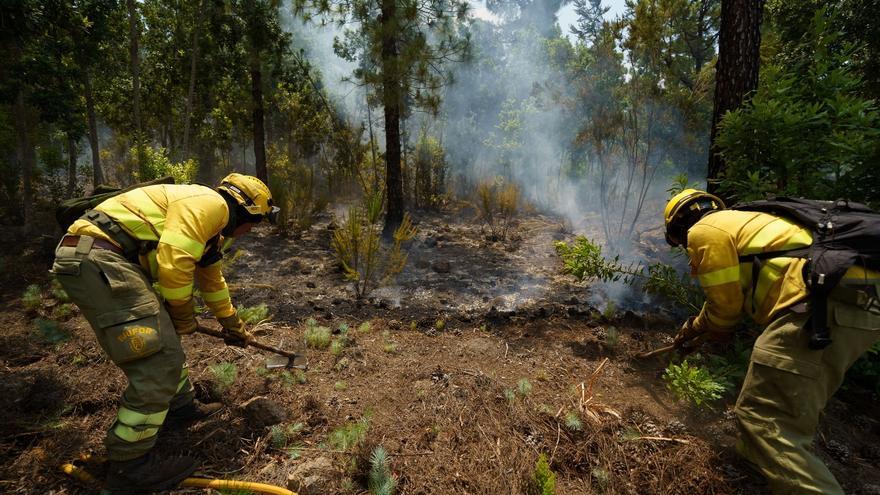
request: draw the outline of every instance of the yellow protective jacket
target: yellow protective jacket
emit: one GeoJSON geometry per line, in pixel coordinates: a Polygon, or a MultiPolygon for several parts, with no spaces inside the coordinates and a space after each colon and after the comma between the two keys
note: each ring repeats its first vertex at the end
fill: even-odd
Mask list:
{"type": "MultiPolygon", "coordinates": [[[[743,315],[747,314],[759,324],[767,324],[779,311],[803,301],[808,294],[802,273],[806,260],[801,258],[781,257],[765,260],[758,274],[757,283],[753,283],[753,268],[751,262],[740,263],[740,256],[791,249],[808,246],[812,243],[812,235],[810,231],[782,218],[764,213],[730,210],[722,210],[705,216],[688,231],[687,252],[690,260],[692,275],[696,277],[706,296],[706,301],[694,324],[697,329],[718,332],[730,332],[743,315]]],[[[878,283],[880,274],[857,266],[849,269],[841,283],[878,283]]]]}
{"type": "MultiPolygon", "coordinates": [[[[196,265],[211,243],[223,243],[220,233],[229,220],[229,212],[225,199],[213,189],[199,185],[154,185],[136,189],[108,199],[95,208],[117,222],[129,235],[138,240],[154,243],[155,248],[140,256],[140,265],[159,286],[159,291],[169,305],[176,306],[188,303],[193,295],[194,281],[199,285],[202,299],[216,317],[220,318],[232,315],[234,311],[226,282],[221,272],[219,262],[204,267],[196,265]]],[[[84,219],[79,219],[67,230],[70,235],[86,235],[114,242],[101,229],[84,219]]]]}

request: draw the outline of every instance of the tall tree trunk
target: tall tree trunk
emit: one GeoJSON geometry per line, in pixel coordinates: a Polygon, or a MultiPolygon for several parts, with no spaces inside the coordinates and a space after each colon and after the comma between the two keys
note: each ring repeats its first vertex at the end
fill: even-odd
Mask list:
{"type": "Polygon", "coordinates": [[[144,163],[143,142],[143,131],[141,117],[141,99],[139,75],[140,75],[139,58],[139,15],[137,11],[136,0],[127,0],[128,11],[129,15],[129,37],[130,61],[132,81],[133,101],[133,114],[137,152],[137,165],[139,170],[143,167],[144,163]]]}
{"type": "Polygon", "coordinates": [[[764,0],[723,0],[721,6],[721,21],[719,35],[719,54],[716,70],[716,83],[714,97],[714,107],[710,140],[710,150],[707,176],[709,192],[718,193],[717,180],[725,169],[725,164],[716,145],[716,138],[719,123],[726,113],[740,107],[749,93],[757,89],[760,64],[760,29],[764,0]]]}
{"type": "Polygon", "coordinates": [[[67,138],[68,144],[67,148],[68,160],[68,172],[67,195],[69,197],[73,197],[74,195],[76,185],[77,165],[77,156],[76,141],[71,133],[67,133],[67,138]]]}
{"type": "Polygon", "coordinates": [[[259,54],[255,52],[252,56],[250,74],[251,72],[251,85],[253,105],[253,139],[256,175],[261,180],[268,183],[268,177],[265,152],[265,141],[264,118],[262,86],[262,74],[259,59],[259,54]]]}
{"type": "Polygon", "coordinates": [[[32,177],[35,166],[36,158],[34,147],[30,139],[31,123],[30,113],[25,103],[24,89],[19,88],[13,109],[17,146],[17,159],[21,167],[23,196],[22,200],[23,224],[23,234],[28,235],[32,228],[34,209],[34,199],[32,181],[32,177]]]}
{"type": "Polygon", "coordinates": [[[404,203],[401,170],[401,138],[400,134],[401,100],[400,74],[397,66],[398,50],[395,25],[396,21],[396,0],[382,0],[380,22],[383,27],[383,36],[381,47],[383,88],[383,99],[385,123],[386,153],[386,218],[382,236],[389,240],[397,228],[402,223],[404,212],[404,203]]]}
{"type": "Polygon", "coordinates": [[[88,125],[89,129],[89,136],[88,136],[92,159],[93,186],[96,187],[104,182],[103,171],[101,167],[98,135],[97,130],[95,105],[92,90],[90,73],[86,70],[84,73],[84,78],[83,82],[86,104],[88,125]]]}
{"type": "Polygon", "coordinates": [[[195,86],[197,71],[197,64],[199,53],[200,39],[200,35],[204,17],[205,6],[204,1],[200,1],[198,8],[198,13],[194,30],[191,54],[190,74],[188,91],[186,105],[183,144],[183,158],[188,160],[190,153],[190,143],[191,121],[195,91],[195,86]]]}

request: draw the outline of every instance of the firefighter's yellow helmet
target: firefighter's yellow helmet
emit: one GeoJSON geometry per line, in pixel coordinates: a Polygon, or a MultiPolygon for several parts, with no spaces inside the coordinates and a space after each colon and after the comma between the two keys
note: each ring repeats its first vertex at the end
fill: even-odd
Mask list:
{"type": "Polygon", "coordinates": [[[226,193],[234,199],[248,214],[268,220],[272,223],[275,223],[279,209],[273,205],[272,195],[266,184],[256,177],[237,173],[233,173],[226,176],[221,182],[217,189],[226,193]]]}
{"type": "Polygon", "coordinates": [[[666,206],[664,213],[666,232],[666,241],[673,246],[686,246],[687,240],[687,231],[706,213],[726,208],[724,202],[717,196],[698,189],[688,188],[672,197],[666,206]]]}

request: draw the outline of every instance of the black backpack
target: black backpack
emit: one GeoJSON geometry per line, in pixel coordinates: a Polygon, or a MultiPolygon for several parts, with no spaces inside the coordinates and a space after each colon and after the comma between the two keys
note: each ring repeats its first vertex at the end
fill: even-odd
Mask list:
{"type": "Polygon", "coordinates": [[[131,185],[125,188],[118,188],[102,184],[98,186],[89,194],[82,197],[72,198],[65,201],[58,206],[55,211],[56,219],[62,230],[66,232],[70,225],[82,216],[85,212],[94,208],[104,201],[117,195],[136,189],[147,186],[161,184],[175,184],[174,178],[170,176],[166,176],[160,178],[131,185]]]}
{"type": "Polygon", "coordinates": [[[769,200],[755,201],[734,205],[731,209],[767,213],[786,218],[812,231],[813,241],[810,246],[784,251],[768,252],[740,257],[740,262],[753,262],[754,271],[758,271],[763,260],[781,256],[806,258],[808,263],[804,273],[806,283],[810,291],[813,309],[812,326],[813,332],[809,346],[814,349],[822,349],[831,343],[826,319],[827,313],[825,301],[833,288],[840,282],[849,268],[857,264],[868,269],[880,271],[880,214],[865,205],[844,200],[824,201],[782,197],[777,197],[769,200]]]}

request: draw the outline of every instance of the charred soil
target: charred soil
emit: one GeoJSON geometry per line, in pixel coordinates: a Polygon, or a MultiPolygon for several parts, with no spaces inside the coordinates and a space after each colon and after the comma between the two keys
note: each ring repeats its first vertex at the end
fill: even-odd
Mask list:
{"type": "MultiPolygon", "coordinates": [[[[554,219],[534,214],[522,220],[510,241],[493,242],[463,214],[418,213],[418,236],[410,243],[408,268],[393,283],[356,302],[329,247],[334,224],[329,217],[297,236],[281,237],[266,228],[243,240],[227,275],[237,305],[268,305],[272,319],[255,327],[257,336],[269,343],[306,353],[309,370],[264,370],[265,353],[228,347],[202,334],[182,338],[199,397],[220,400],[227,406],[220,414],[189,427],[165,428],[159,433],[159,450],[192,452],[202,460],[201,475],[273,483],[306,493],[366,493],[370,453],[379,444],[387,450],[399,493],[534,493],[535,463],[543,453],[556,475],[556,493],[685,494],[762,493],[765,485],[735,454],[736,426],[731,412],[736,392],[703,411],[680,403],[668,392],[661,377],[666,361],[637,359],[634,354],[669,343],[676,325],[669,313],[631,293],[617,297],[618,314],[601,311],[609,292],[561,276],[551,241],[572,238],[554,219]],[[327,327],[338,345],[324,350],[305,347],[304,332],[309,327],[327,327]],[[608,338],[611,326],[618,331],[615,341],[608,338]]],[[[5,305],[0,314],[0,395],[6,399],[0,415],[0,491],[7,493],[89,493],[96,488],[67,478],[57,467],[86,453],[101,454],[103,436],[113,419],[126,379],[100,350],[86,322],[78,315],[63,318],[57,329],[64,338],[48,338],[35,322],[39,315],[58,314],[52,301],[28,314],[18,298],[27,282],[48,286],[44,249],[37,249],[20,261],[17,278],[3,276],[5,305]]],[[[878,493],[878,422],[868,414],[875,399],[851,390],[829,405],[815,447],[850,493],[878,493]]],[[[654,240],[646,239],[642,251],[654,253],[654,240]]]]}

